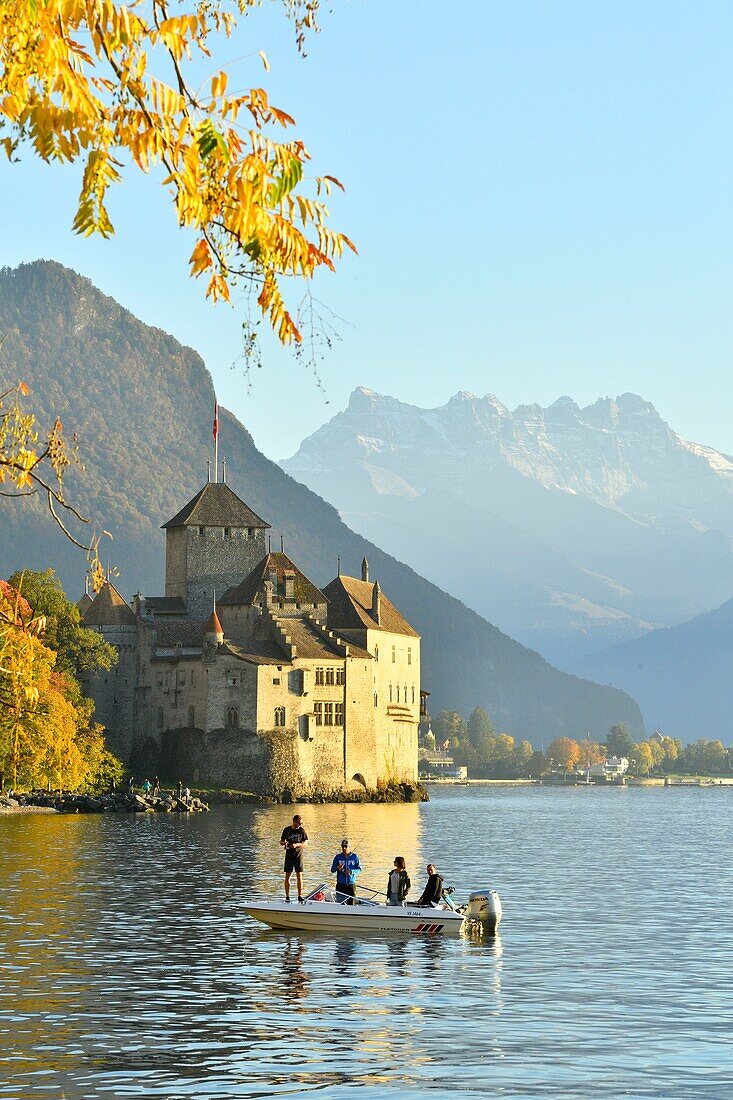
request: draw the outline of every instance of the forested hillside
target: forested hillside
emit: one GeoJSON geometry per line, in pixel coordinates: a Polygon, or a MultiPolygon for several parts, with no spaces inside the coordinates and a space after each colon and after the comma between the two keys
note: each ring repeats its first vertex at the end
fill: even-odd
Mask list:
{"type": "MultiPolygon", "coordinates": [[[[137,589],[151,595],[163,592],[164,538],[159,526],[177,512],[205,480],[214,396],[212,381],[200,357],[163,332],[143,324],[83,278],[55,263],[42,261],[0,272],[0,331],[7,337],[0,353],[0,377],[11,383],[23,378],[31,388],[30,398],[44,427],[59,413],[67,432],[77,431],[86,470],[69,472],[68,491],[84,510],[115,536],[105,554],[119,570],[118,586],[129,598],[137,589]]],[[[561,673],[451,597],[347,528],[332,507],[286,474],[257,450],[247,430],[224,410],[220,418],[221,455],[227,457],[228,483],[272,527],[275,540],[283,533],[288,554],[322,587],[335,574],[337,555],[341,554],[343,571],[355,573],[366,553],[374,576],[423,637],[423,685],[432,692],[431,710],[448,707],[468,712],[480,703],[491,715],[498,728],[538,743],[561,735],[603,737],[611,724],[625,720],[636,733],[642,730],[638,706],[626,694],[561,673]]],[[[39,503],[0,502],[0,572],[6,576],[18,567],[56,568],[70,593],[83,590],[84,556],[53,530],[39,503]]]]}

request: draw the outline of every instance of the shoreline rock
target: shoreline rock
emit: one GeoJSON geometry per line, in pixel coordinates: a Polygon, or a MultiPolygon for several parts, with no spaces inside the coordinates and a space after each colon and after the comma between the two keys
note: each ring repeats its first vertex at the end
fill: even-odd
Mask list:
{"type": "Polygon", "coordinates": [[[81,794],[69,791],[56,791],[34,790],[11,798],[0,796],[0,811],[11,813],[32,810],[43,810],[50,812],[83,814],[104,813],[122,813],[209,812],[209,805],[196,796],[186,801],[172,792],[157,796],[145,795],[135,792],[107,792],[100,794],[81,794]]]}

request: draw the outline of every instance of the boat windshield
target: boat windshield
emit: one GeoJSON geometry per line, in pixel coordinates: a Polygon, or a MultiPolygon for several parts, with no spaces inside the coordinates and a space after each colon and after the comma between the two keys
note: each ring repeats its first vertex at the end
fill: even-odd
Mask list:
{"type": "Polygon", "coordinates": [[[381,896],[379,891],[366,889],[361,890],[355,897],[342,893],[332,886],[325,883],[320,885],[306,897],[306,902],[326,902],[343,904],[348,902],[355,905],[366,906],[376,906],[380,904],[377,898],[381,896]]]}

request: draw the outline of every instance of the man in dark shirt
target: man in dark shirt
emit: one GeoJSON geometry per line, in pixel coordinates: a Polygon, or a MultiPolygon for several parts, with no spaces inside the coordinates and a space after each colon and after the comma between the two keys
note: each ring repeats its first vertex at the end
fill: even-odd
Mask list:
{"type": "Polygon", "coordinates": [[[428,864],[426,869],[429,877],[426,885],[421,896],[415,904],[418,906],[433,906],[439,904],[442,899],[442,892],[443,878],[437,873],[434,865],[428,864]]]}
{"type": "Polygon", "coordinates": [[[284,887],[286,903],[290,901],[290,881],[292,872],[295,871],[299,902],[303,901],[302,891],[303,883],[302,875],[303,871],[303,851],[308,841],[307,835],[302,825],[302,819],[300,815],[294,815],[291,826],[287,826],[283,829],[280,840],[280,845],[285,849],[284,870],[284,887]]]}

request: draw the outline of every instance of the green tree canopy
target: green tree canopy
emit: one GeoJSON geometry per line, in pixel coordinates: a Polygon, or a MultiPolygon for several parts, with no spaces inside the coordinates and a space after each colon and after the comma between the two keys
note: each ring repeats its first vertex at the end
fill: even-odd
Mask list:
{"type": "Polygon", "coordinates": [[[625,757],[629,758],[633,745],[632,737],[625,723],[619,723],[610,727],[609,733],[606,742],[607,749],[610,756],[625,757]]]}
{"type": "Polygon", "coordinates": [[[105,642],[100,634],[82,626],[78,607],[69,601],[53,569],[42,572],[27,571],[14,573],[9,579],[9,583],[22,594],[36,615],[45,617],[44,645],[56,652],[56,671],[77,676],[82,673],[110,669],[116,663],[117,655],[114,647],[105,642]]]}
{"type": "Polygon", "coordinates": [[[468,738],[476,753],[479,760],[488,759],[491,754],[492,744],[496,736],[494,727],[486,711],[478,705],[468,718],[467,727],[468,738]]]}

